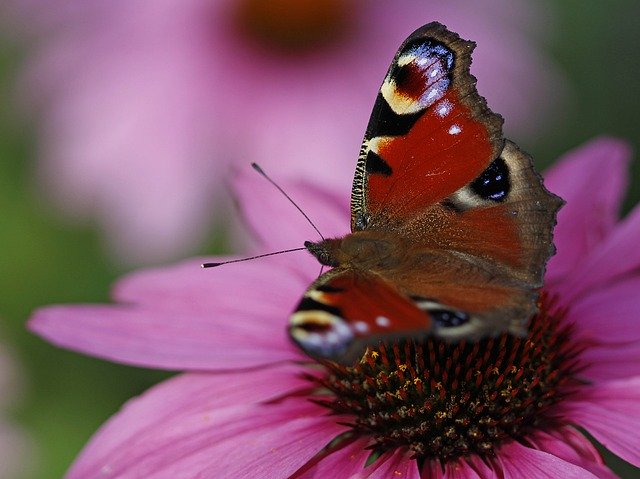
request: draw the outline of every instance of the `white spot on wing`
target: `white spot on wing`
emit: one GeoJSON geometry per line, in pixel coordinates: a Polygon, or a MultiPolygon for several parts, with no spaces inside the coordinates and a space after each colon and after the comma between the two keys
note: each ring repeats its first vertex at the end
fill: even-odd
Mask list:
{"type": "Polygon", "coordinates": [[[391,323],[390,319],[384,316],[377,316],[375,320],[376,324],[381,327],[389,327],[391,323]]]}
{"type": "Polygon", "coordinates": [[[446,116],[451,112],[452,108],[452,104],[447,100],[443,100],[437,108],[437,113],[442,119],[446,116]]]}
{"type": "Polygon", "coordinates": [[[353,328],[359,333],[366,333],[369,331],[369,327],[367,323],[363,321],[357,321],[353,323],[353,328]]]}
{"type": "Polygon", "coordinates": [[[455,125],[455,124],[449,128],[448,133],[452,135],[456,135],[460,133],[462,130],[459,125],[455,125]]]}

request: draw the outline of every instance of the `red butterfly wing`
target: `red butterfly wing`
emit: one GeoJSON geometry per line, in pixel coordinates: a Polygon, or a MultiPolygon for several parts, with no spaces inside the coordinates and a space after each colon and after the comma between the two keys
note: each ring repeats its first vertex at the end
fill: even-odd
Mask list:
{"type": "Polygon", "coordinates": [[[468,72],[474,43],[462,39],[439,24],[428,24],[412,34],[399,49],[386,76],[375,104],[356,169],[352,195],[352,231],[364,229],[371,220],[380,222],[384,219],[403,220],[444,199],[478,177],[501,152],[504,141],[501,130],[502,118],[489,110],[484,99],[478,95],[475,87],[476,79],[468,72]]]}
{"type": "Polygon", "coordinates": [[[394,286],[376,275],[348,269],[339,268],[326,273],[308,289],[291,318],[289,330],[291,336],[305,352],[313,356],[325,358],[334,358],[346,363],[354,362],[368,345],[376,345],[381,338],[389,339],[395,336],[424,335],[431,329],[431,318],[415,306],[414,302],[400,293],[394,286]]]}

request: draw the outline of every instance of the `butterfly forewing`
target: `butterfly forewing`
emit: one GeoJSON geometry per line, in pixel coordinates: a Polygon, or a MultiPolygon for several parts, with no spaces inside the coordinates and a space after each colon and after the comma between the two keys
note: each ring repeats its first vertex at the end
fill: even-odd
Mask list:
{"type": "Polygon", "coordinates": [[[369,123],[357,165],[352,194],[352,230],[361,229],[372,221],[401,221],[442,200],[479,176],[500,153],[503,142],[501,130],[502,118],[490,111],[475,89],[476,79],[468,72],[474,43],[463,40],[440,24],[429,24],[414,32],[399,49],[384,80],[369,123]]]}

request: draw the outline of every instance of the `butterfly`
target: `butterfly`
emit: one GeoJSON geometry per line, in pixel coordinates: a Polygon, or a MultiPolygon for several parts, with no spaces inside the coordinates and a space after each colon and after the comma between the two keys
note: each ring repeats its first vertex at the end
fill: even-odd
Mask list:
{"type": "Polygon", "coordinates": [[[470,73],[471,55],[476,43],[464,40],[440,23],[429,23],[412,33],[399,48],[379,90],[358,158],[351,196],[351,233],[343,237],[305,243],[305,247],[322,265],[333,267],[311,284],[290,318],[289,335],[310,356],[348,364],[360,358],[367,347],[374,347],[382,341],[431,335],[453,341],[474,340],[506,332],[523,336],[531,317],[535,314],[546,263],[553,253],[552,232],[562,200],[545,189],[530,157],[502,135],[502,116],[492,112],[476,89],[476,79],[470,73]]]}

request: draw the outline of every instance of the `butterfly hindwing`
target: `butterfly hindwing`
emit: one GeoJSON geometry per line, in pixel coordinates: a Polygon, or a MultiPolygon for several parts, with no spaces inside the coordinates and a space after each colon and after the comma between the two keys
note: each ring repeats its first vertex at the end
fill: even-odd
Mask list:
{"type": "MultiPolygon", "coordinates": [[[[409,297],[430,298],[426,304],[431,308],[464,313],[465,323],[451,324],[434,321],[433,333],[451,339],[476,339],[506,331],[516,334],[524,333],[529,319],[535,313],[539,289],[542,285],[546,261],[553,253],[552,232],[556,213],[563,201],[546,191],[528,156],[510,141],[506,141],[502,153],[480,177],[457,191],[446,199],[395,225],[393,229],[395,237],[405,238],[400,260],[371,268],[409,297]]],[[[352,235],[356,237],[366,234],[380,237],[387,228],[378,229],[374,226],[352,235]]]]}
{"type": "Polygon", "coordinates": [[[552,240],[556,214],[564,201],[547,191],[540,176],[535,170],[530,156],[523,152],[513,142],[506,140],[501,154],[478,179],[454,193],[444,203],[449,210],[456,229],[464,229],[465,236],[456,240],[456,236],[450,232],[441,232],[440,236],[450,248],[464,254],[471,255],[499,265],[517,284],[531,288],[541,288],[547,259],[555,252],[552,240]]]}
{"type": "Polygon", "coordinates": [[[431,328],[431,320],[428,314],[416,307],[415,303],[377,275],[338,268],[323,275],[308,289],[291,317],[289,331],[292,338],[309,354],[317,357],[332,358],[348,363],[358,358],[369,345],[375,346],[380,339],[411,335],[425,335],[431,328]]]}

